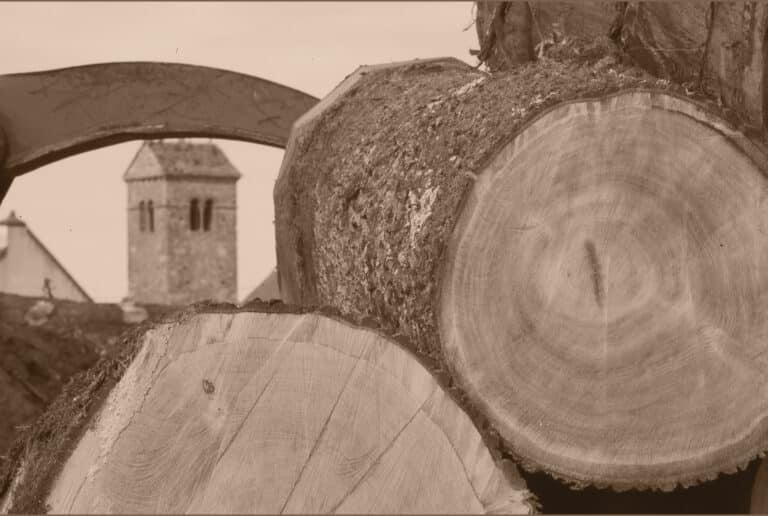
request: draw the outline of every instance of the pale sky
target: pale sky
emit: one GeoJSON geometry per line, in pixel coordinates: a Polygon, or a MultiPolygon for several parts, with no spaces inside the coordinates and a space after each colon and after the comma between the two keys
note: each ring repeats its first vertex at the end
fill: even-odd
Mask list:
{"type": "MultiPolygon", "coordinates": [[[[474,27],[464,30],[472,21],[471,2],[60,2],[0,2],[0,74],[42,70],[102,62],[137,61],[177,62],[221,68],[261,77],[322,97],[359,65],[432,57],[451,56],[475,64],[467,50],[478,47],[474,27]]],[[[0,207],[0,219],[13,209],[20,216],[97,302],[115,302],[127,294],[126,192],[121,177],[141,142],[128,142],[66,159],[17,178],[0,207]]],[[[216,140],[243,177],[238,184],[238,299],[248,294],[275,265],[272,191],[284,151],[248,143],[216,140]]]]}

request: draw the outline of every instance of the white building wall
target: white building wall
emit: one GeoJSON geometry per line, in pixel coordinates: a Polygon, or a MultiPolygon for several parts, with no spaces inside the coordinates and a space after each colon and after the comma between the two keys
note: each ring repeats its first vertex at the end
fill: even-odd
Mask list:
{"type": "Polygon", "coordinates": [[[6,254],[0,261],[0,291],[20,295],[34,297],[44,297],[45,293],[43,289],[44,279],[49,278],[52,293],[55,298],[84,302],[89,300],[77,287],[52,257],[35,240],[24,226],[9,226],[7,230],[7,243],[6,254]]]}

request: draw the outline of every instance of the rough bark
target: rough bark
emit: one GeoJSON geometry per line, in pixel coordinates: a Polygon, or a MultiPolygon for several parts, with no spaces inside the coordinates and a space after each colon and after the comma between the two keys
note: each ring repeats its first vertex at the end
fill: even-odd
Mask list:
{"type": "Polygon", "coordinates": [[[588,1],[575,3],[571,2],[491,2],[476,2],[476,28],[481,48],[487,48],[487,59],[482,59],[491,71],[506,70],[514,66],[533,60],[551,46],[562,42],[567,38],[581,40],[593,40],[597,35],[608,35],[608,29],[616,16],[613,2],[588,1]],[[506,9],[499,8],[508,5],[506,9]]]}
{"type": "Polygon", "coordinates": [[[737,113],[758,132],[766,129],[766,91],[765,74],[768,67],[768,50],[765,42],[768,35],[768,6],[763,2],[687,2],[644,2],[630,3],[624,16],[621,43],[623,50],[639,64],[655,75],[699,88],[737,113]]]}
{"type": "Polygon", "coordinates": [[[708,92],[721,98],[723,103],[744,116],[748,122],[758,130],[768,131],[768,2],[713,2],[712,7],[712,24],[710,41],[705,62],[705,87],[708,92]]]}
{"type": "Polygon", "coordinates": [[[708,28],[711,24],[711,6],[705,2],[629,2],[620,22],[622,27],[619,42],[622,50],[632,57],[635,62],[656,76],[678,82],[692,87],[698,83],[703,61],[707,52],[708,28]]]}
{"type": "Polygon", "coordinates": [[[0,420],[0,470],[6,461],[6,455],[20,429],[33,423],[59,393],[73,375],[94,365],[100,357],[115,353],[120,334],[131,327],[123,321],[121,309],[116,305],[76,302],[60,300],[53,301],[54,311],[42,320],[34,321],[29,317],[40,299],[0,293],[0,406],[2,410],[0,420]]]}
{"type": "Polygon", "coordinates": [[[6,482],[3,509],[34,513],[42,505],[57,513],[316,513],[339,512],[410,513],[469,512],[530,513],[536,504],[511,461],[492,456],[472,421],[451,398],[450,393],[413,355],[375,331],[352,325],[337,317],[276,304],[257,303],[244,311],[211,306],[184,313],[134,336],[118,368],[103,365],[88,374],[97,378],[110,371],[110,389],[87,388],[60,401],[47,420],[61,418],[63,406],[75,411],[77,399],[104,400],[81,418],[80,430],[54,450],[39,434],[31,434],[16,458],[13,478],[6,482]]]}
{"type": "Polygon", "coordinates": [[[478,34],[483,33],[481,38],[482,46],[479,55],[480,62],[489,62],[495,67],[508,67],[531,61],[534,57],[534,34],[531,28],[533,19],[531,10],[528,4],[524,2],[490,2],[478,4],[478,9],[476,26],[478,34]]]}
{"type": "Polygon", "coordinates": [[[698,104],[671,90],[675,86],[600,56],[581,56],[576,63],[545,60],[490,77],[454,60],[433,60],[358,69],[295,125],[275,191],[277,250],[282,292],[288,301],[333,306],[356,320],[370,319],[391,335],[402,335],[420,352],[444,361],[468,396],[495,425],[510,453],[524,464],[579,484],[666,488],[707,479],[744,465],[767,445],[755,423],[767,408],[758,400],[748,408],[741,400],[758,385],[768,387],[768,377],[748,364],[763,351],[761,305],[768,283],[762,274],[768,242],[763,236],[765,150],[715,115],[717,107],[698,104]],[[710,425],[711,413],[728,413],[721,424],[710,425]],[[718,349],[734,356],[724,365],[717,356],[718,349]],[[692,353],[704,340],[709,351],[692,353]]]}
{"type": "MultiPolygon", "coordinates": [[[[532,22],[528,28],[534,46],[543,45],[538,55],[551,45],[570,37],[568,44],[577,47],[585,42],[610,37],[626,58],[657,77],[674,81],[687,87],[699,89],[735,112],[757,132],[768,132],[768,52],[766,41],[768,37],[768,6],[763,2],[692,2],[531,2],[532,22]]],[[[519,26],[505,23],[503,17],[490,27],[490,14],[498,2],[478,2],[476,23],[480,45],[487,48],[487,65],[493,71],[505,70],[522,62],[504,58],[515,49],[515,44],[501,45],[493,43],[523,39],[519,26]]]]}

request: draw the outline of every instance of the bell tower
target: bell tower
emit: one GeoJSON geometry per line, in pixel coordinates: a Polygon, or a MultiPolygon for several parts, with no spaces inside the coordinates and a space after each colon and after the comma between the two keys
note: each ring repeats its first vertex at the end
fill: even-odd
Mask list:
{"type": "Polygon", "coordinates": [[[181,141],[147,141],[141,147],[123,176],[127,186],[128,266],[129,294],[137,303],[183,305],[204,300],[236,302],[237,288],[236,223],[236,183],[241,175],[214,143],[194,143],[181,141]]]}

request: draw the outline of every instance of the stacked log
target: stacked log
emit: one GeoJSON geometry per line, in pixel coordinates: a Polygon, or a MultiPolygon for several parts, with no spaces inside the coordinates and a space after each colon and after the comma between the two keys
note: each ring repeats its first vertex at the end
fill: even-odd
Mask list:
{"type": "MultiPolygon", "coordinates": [[[[531,512],[535,502],[512,462],[577,487],[672,490],[743,470],[768,448],[768,241],[768,187],[766,43],[768,8],[751,2],[701,5],[630,2],[478,4],[479,56],[494,74],[449,58],[360,67],[294,125],[275,189],[277,258],[281,298],[302,308],[260,303],[240,314],[221,307],[193,311],[133,337],[123,357],[106,361],[71,385],[13,453],[13,467],[0,477],[3,510],[74,512],[531,512]]],[[[753,487],[752,509],[764,507],[762,469],[753,487]]]]}
{"type": "Polygon", "coordinates": [[[491,455],[475,425],[433,375],[413,355],[375,331],[355,326],[329,314],[258,302],[236,313],[231,307],[198,307],[134,335],[122,357],[102,364],[75,382],[15,451],[15,463],[3,486],[3,512],[110,513],[315,513],[334,512],[415,513],[464,512],[530,513],[535,503],[512,462],[491,455]]]}
{"type": "Polygon", "coordinates": [[[687,97],[684,88],[617,61],[612,55],[581,55],[575,63],[546,59],[491,76],[450,58],[360,68],[295,124],[275,190],[277,254],[282,296],[289,302],[332,306],[358,322],[369,320],[390,335],[404,337],[416,351],[443,363],[467,398],[499,433],[506,452],[529,470],[541,470],[578,486],[664,489],[692,485],[744,467],[768,446],[766,397],[754,394],[768,389],[766,350],[768,287],[768,186],[765,148],[734,125],[728,111],[687,97]]]}
{"type": "Polygon", "coordinates": [[[700,89],[741,118],[746,130],[765,135],[768,131],[768,3],[756,1],[719,2],[662,2],[559,1],[553,2],[480,2],[476,4],[476,28],[482,49],[480,53],[492,71],[507,70],[542,55],[546,47],[569,39],[568,44],[576,47],[601,39],[613,39],[624,58],[657,77],[673,81],[690,89],[700,89]],[[537,50],[527,59],[520,53],[521,41],[528,41],[537,50]],[[527,18],[514,14],[522,11],[531,12],[527,18]]]}

